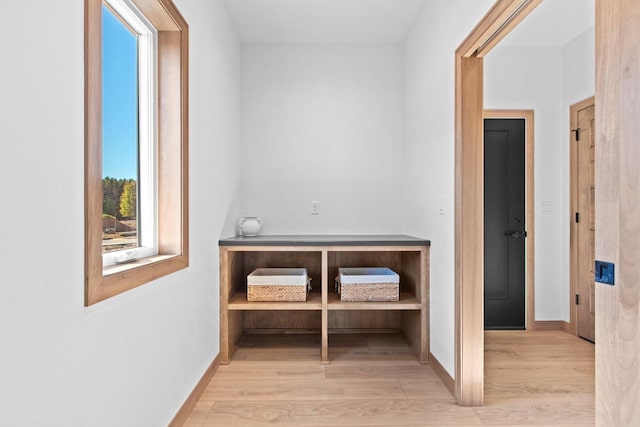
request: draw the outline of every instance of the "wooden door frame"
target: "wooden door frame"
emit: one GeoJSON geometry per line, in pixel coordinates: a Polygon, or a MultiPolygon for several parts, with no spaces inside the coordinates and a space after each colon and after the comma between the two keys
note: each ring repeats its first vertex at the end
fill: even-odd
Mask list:
{"type": "MultiPolygon", "coordinates": [[[[574,216],[578,209],[578,200],[577,177],[578,169],[577,144],[572,132],[569,140],[570,142],[570,226],[570,313],[569,332],[577,337],[578,333],[578,327],[577,323],[578,315],[578,307],[574,302],[573,298],[578,292],[578,263],[577,224],[574,216]]],[[[584,100],[570,106],[570,129],[576,129],[578,126],[578,111],[595,105],[595,95],[584,100]]]]}
{"type": "Polygon", "coordinates": [[[496,45],[532,11],[540,4],[542,0],[498,0],[455,52],[455,392],[458,402],[464,406],[482,406],[484,399],[484,344],[483,223],[484,176],[483,129],[483,57],[496,45]]]}
{"type": "MultiPolygon", "coordinates": [[[[640,194],[637,190],[637,156],[640,146],[637,136],[640,132],[640,105],[634,97],[640,90],[640,67],[637,59],[640,6],[638,0],[596,1],[596,121],[599,125],[596,140],[596,258],[616,263],[616,286],[596,285],[596,365],[596,421],[601,426],[636,425],[640,422],[640,394],[627,392],[637,388],[638,374],[637,356],[640,342],[637,332],[640,321],[640,289],[637,285],[640,274],[637,247],[640,225],[638,213],[640,194]]],[[[455,56],[455,363],[455,389],[458,402],[464,406],[483,405],[484,349],[482,279],[482,236],[482,163],[477,161],[482,154],[483,56],[542,1],[498,0],[457,50],[455,56]]]]}
{"type": "Polygon", "coordinates": [[[534,110],[484,110],[483,119],[525,119],[525,229],[527,233],[526,241],[525,262],[525,290],[526,330],[535,330],[535,228],[534,214],[535,212],[534,173],[534,148],[535,144],[534,135],[535,124],[534,117],[534,110]]]}

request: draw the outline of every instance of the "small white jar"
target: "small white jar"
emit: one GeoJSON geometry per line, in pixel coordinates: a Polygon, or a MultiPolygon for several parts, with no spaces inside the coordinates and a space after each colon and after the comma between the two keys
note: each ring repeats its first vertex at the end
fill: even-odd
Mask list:
{"type": "Polygon", "coordinates": [[[262,225],[262,221],[259,217],[255,216],[248,216],[241,218],[239,222],[239,226],[243,236],[248,237],[254,237],[258,235],[262,225]]]}

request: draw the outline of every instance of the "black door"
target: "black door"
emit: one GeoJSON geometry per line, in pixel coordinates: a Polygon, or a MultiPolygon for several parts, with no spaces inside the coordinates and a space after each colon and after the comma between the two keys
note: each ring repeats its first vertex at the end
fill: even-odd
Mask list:
{"type": "Polygon", "coordinates": [[[525,329],[525,152],[525,119],[484,119],[484,279],[485,329],[525,329]]]}

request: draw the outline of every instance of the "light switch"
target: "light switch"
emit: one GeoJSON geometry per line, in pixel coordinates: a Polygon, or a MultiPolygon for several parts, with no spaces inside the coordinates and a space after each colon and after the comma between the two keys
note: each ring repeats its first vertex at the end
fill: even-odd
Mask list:
{"type": "Polygon", "coordinates": [[[551,201],[541,201],[540,204],[540,214],[544,216],[548,216],[552,215],[553,207],[553,202],[551,201]]]}
{"type": "Polygon", "coordinates": [[[311,201],[311,215],[318,215],[320,214],[319,209],[319,201],[311,201]]]}

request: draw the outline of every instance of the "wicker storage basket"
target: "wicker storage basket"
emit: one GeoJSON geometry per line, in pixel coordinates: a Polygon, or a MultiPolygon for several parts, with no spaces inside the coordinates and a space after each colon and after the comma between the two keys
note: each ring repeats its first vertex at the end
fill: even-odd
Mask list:
{"type": "Polygon", "coordinates": [[[247,276],[247,300],[251,302],[302,302],[306,301],[308,292],[311,288],[306,269],[259,268],[255,270],[247,276]]]}
{"type": "Polygon", "coordinates": [[[342,301],[360,302],[379,301],[399,301],[399,275],[388,268],[340,268],[338,277],[336,279],[339,293],[342,301]]]}

